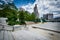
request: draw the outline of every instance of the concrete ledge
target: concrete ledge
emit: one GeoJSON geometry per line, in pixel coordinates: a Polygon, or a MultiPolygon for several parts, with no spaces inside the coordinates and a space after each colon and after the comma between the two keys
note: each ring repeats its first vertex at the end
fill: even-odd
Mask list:
{"type": "Polygon", "coordinates": [[[58,33],[60,33],[60,31],[53,30],[44,28],[36,27],[33,26],[32,28],[36,28],[44,30],[50,31],[58,33]]]}

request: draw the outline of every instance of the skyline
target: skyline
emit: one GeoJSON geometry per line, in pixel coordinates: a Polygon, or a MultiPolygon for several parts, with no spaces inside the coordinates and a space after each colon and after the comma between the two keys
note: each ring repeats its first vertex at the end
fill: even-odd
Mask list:
{"type": "MultiPolygon", "coordinates": [[[[4,1],[6,3],[11,2],[9,3],[13,2],[14,2],[14,3],[18,9],[21,7],[25,9],[27,11],[31,13],[34,11],[34,7],[36,3],[37,5],[38,11],[40,16],[42,17],[44,13],[45,14],[49,13],[58,14],[53,16],[55,17],[59,17],[60,15],[60,0],[0,0],[1,1],[4,1]]],[[[0,3],[1,5],[2,3],[0,1],[0,3]]]]}
{"type": "Polygon", "coordinates": [[[24,5],[20,6],[29,12],[32,13],[33,11],[33,7],[34,9],[35,4],[37,4],[38,10],[40,17],[44,16],[42,15],[48,13],[58,14],[53,16],[56,17],[60,17],[60,0],[35,0],[35,2],[33,4],[29,3],[26,5],[24,5]]]}

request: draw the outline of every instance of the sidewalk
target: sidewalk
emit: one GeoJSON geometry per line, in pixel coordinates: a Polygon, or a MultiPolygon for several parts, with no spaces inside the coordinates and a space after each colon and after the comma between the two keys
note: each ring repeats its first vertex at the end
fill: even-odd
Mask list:
{"type": "Polygon", "coordinates": [[[27,30],[21,30],[13,32],[12,33],[15,39],[16,40],[60,40],[60,34],[58,33],[53,32],[44,30],[32,28],[31,27],[27,30]]]}
{"type": "Polygon", "coordinates": [[[31,26],[34,28],[36,28],[46,30],[55,32],[60,33],[60,23],[54,23],[50,22],[48,23],[38,24],[31,26]]]}
{"type": "Polygon", "coordinates": [[[12,33],[13,32],[5,31],[0,31],[0,40],[14,40],[12,33]]]}

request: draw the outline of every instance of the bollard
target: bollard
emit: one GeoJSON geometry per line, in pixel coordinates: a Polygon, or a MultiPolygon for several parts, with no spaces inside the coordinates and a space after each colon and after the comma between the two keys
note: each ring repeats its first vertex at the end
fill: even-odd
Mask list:
{"type": "Polygon", "coordinates": [[[13,25],[13,30],[11,31],[14,31],[14,27],[13,25]]]}

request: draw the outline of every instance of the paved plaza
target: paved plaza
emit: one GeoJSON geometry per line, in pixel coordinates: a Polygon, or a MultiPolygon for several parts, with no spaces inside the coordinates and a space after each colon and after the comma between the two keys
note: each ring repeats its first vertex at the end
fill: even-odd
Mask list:
{"type": "MultiPolygon", "coordinates": [[[[46,30],[41,29],[37,28],[33,28],[33,26],[38,26],[36,25],[40,26],[37,24],[30,24],[32,25],[27,25],[25,29],[21,29],[20,27],[20,30],[16,30],[12,32],[13,31],[1,30],[0,31],[0,40],[60,40],[60,33],[55,32],[46,30]]],[[[7,28],[7,29],[11,30],[8,28],[7,28]]]]}

